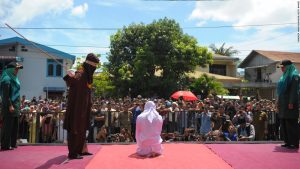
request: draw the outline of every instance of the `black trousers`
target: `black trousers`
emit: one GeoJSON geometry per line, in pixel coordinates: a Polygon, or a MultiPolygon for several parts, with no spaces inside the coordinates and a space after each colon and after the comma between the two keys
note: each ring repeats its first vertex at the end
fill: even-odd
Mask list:
{"type": "Polygon", "coordinates": [[[136,141],[136,136],[135,138],[136,130],[136,123],[131,123],[131,134],[134,140],[135,143],[136,141]]]}
{"type": "Polygon", "coordinates": [[[298,120],[296,119],[281,119],[280,122],[280,128],[282,136],[283,137],[281,137],[286,144],[291,145],[299,145],[299,129],[298,120]]]}
{"type": "Polygon", "coordinates": [[[76,156],[76,155],[81,153],[82,152],[86,137],[85,134],[85,132],[75,134],[71,132],[68,132],[67,138],[68,144],[69,156],[76,156]]]}
{"type": "Polygon", "coordinates": [[[18,121],[18,117],[9,116],[5,116],[4,118],[3,116],[3,126],[1,136],[1,149],[7,149],[11,147],[16,147],[17,140],[18,126],[19,125],[18,121]]]}

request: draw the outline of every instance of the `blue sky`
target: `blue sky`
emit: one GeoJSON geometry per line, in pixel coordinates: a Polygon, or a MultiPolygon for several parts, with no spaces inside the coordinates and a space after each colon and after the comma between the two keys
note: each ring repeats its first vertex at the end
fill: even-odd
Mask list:
{"type": "MultiPolygon", "coordinates": [[[[133,23],[143,23],[147,24],[155,20],[166,17],[177,21],[186,33],[197,38],[199,45],[207,47],[214,42],[218,46],[225,42],[227,47],[232,46],[241,52],[235,56],[243,59],[249,54],[251,50],[268,50],[300,52],[299,45],[297,41],[297,0],[232,0],[192,1],[152,1],[130,0],[93,0],[89,1],[83,0],[0,0],[0,27],[5,27],[5,22],[13,27],[58,28],[121,28],[133,23]],[[251,27],[245,25],[266,25],[269,24],[279,24],[274,26],[259,26],[251,27]],[[233,27],[213,28],[202,28],[205,27],[217,27],[220,26],[231,26],[233,27]]],[[[114,34],[117,30],[53,30],[45,29],[41,30],[31,29],[16,29],[27,38],[31,40],[77,56],[82,56],[92,52],[102,54],[102,62],[106,61],[106,54],[109,50],[110,36],[114,34]],[[90,46],[88,47],[66,47],[68,46],[90,46]]],[[[3,39],[17,36],[14,32],[8,29],[0,28],[0,39],[3,39]]]]}

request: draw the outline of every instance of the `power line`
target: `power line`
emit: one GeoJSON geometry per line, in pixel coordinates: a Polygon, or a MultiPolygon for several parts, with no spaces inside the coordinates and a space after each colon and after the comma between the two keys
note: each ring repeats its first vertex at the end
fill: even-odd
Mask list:
{"type": "MultiPolygon", "coordinates": [[[[71,45],[57,44],[59,45],[52,44],[48,45],[46,44],[42,44],[46,46],[59,47],[63,47],[80,48],[95,48],[106,49],[110,49],[110,47],[109,46],[105,47],[100,47],[96,45],[71,45]]],[[[255,42],[250,42],[247,44],[243,44],[240,46],[247,46],[245,45],[249,46],[253,44],[257,44],[258,43],[267,41],[276,39],[283,36],[291,34],[297,32],[295,31],[290,31],[292,32],[287,32],[280,35],[274,37],[270,37],[266,39],[259,40],[253,41],[255,42]]],[[[68,52],[66,53],[75,54],[86,54],[84,53],[72,53],[68,52]]],[[[252,51],[250,50],[238,50],[241,51],[252,51]]],[[[29,46],[33,46],[30,44],[26,45],[29,46]]],[[[1,52],[1,48],[0,50],[1,52]]]]}
{"type": "MultiPolygon", "coordinates": [[[[93,28],[85,28],[81,27],[83,28],[77,27],[78,28],[74,27],[42,27],[44,28],[40,27],[15,27],[14,29],[32,30],[97,30],[95,31],[100,30],[118,30],[122,28],[95,28],[97,27],[93,28]]],[[[0,27],[0,29],[9,29],[6,27],[0,27]]]]}
{"type": "Polygon", "coordinates": [[[202,1],[209,2],[212,1],[210,2],[215,1],[231,1],[229,0],[141,0],[144,1],[202,1]]]}
{"type": "Polygon", "coordinates": [[[257,40],[253,42],[247,43],[249,44],[243,44],[239,46],[249,46],[260,43],[261,42],[263,42],[276,39],[283,36],[291,34],[297,32],[295,31],[290,31],[292,32],[287,32],[280,35],[274,37],[270,37],[266,39],[258,40],[257,40]]]}
{"type": "MultiPolygon", "coordinates": [[[[91,52],[66,52],[64,53],[72,54],[85,55],[91,52]]],[[[242,51],[251,51],[256,49],[240,49],[242,50],[237,49],[235,50],[242,51]]],[[[30,51],[27,52],[29,53],[43,53],[39,51],[30,50],[30,51]]],[[[108,53],[98,53],[94,52],[97,54],[100,54],[102,56],[107,56],[109,55],[109,51],[108,53]]],[[[54,54],[60,54],[60,52],[49,52],[47,53],[54,54]]],[[[131,54],[134,55],[148,56],[147,54],[131,54]]],[[[166,55],[160,54],[153,54],[156,56],[164,56],[166,55]]],[[[236,56],[243,56],[245,55],[237,54],[235,56],[234,54],[234,58],[236,56]]],[[[6,51],[8,50],[0,49],[1,52],[6,51]]],[[[289,51],[287,50],[282,50],[285,51],[289,51]]]]}
{"type": "MultiPolygon", "coordinates": [[[[51,46],[56,47],[54,46],[63,47],[73,47],[84,48],[88,47],[95,48],[110,49],[109,45],[108,47],[100,47],[96,45],[89,45],[85,46],[77,45],[67,45],[61,44],[57,45],[53,44],[55,45],[49,44],[51,45],[43,44],[47,46],[51,46]]],[[[250,42],[250,44],[244,44],[246,45],[257,44],[257,42],[260,42],[272,40],[283,36],[286,35],[287,35],[297,32],[295,31],[289,31],[291,32],[287,32],[277,36],[268,38],[267,39],[259,40],[258,40],[254,42],[250,42]]],[[[242,46],[244,46],[243,44],[242,46]]],[[[30,47],[30,44],[29,45],[30,47]]]]}
{"type": "Polygon", "coordinates": [[[20,36],[25,40],[35,47],[39,52],[43,53],[54,60],[56,62],[60,65],[66,70],[68,69],[67,66],[58,61],[55,57],[51,55],[42,49],[33,42],[29,40],[24,36],[20,33],[18,32],[13,28],[9,25],[5,23],[6,26],[20,36]]]}
{"type": "Polygon", "coordinates": [[[108,48],[109,50],[109,47],[100,47],[95,45],[91,46],[87,46],[73,45],[45,45],[47,46],[51,46],[56,47],[54,46],[63,47],[72,47],[87,48],[102,48],[107,49],[108,48]]]}
{"type": "MultiPolygon", "coordinates": [[[[74,54],[87,54],[91,52],[65,52],[63,53],[74,54]]],[[[26,51],[29,53],[44,53],[40,51],[30,50],[31,51],[26,51]]],[[[61,54],[61,52],[48,52],[46,53],[53,54],[61,54]]],[[[109,55],[106,53],[98,53],[96,54],[105,55],[109,55]]],[[[0,49],[1,52],[4,52],[8,50],[2,49],[0,49]]]]}
{"type": "Polygon", "coordinates": [[[229,25],[213,26],[207,26],[191,27],[186,27],[182,29],[197,29],[201,28],[201,29],[205,28],[203,29],[212,28],[227,28],[234,27],[238,28],[243,27],[256,27],[271,26],[275,26],[290,25],[295,25],[298,23],[272,23],[268,24],[257,24],[241,25],[229,25]]]}
{"type": "MultiPolygon", "coordinates": [[[[78,48],[96,48],[105,49],[109,49],[111,48],[107,46],[107,47],[100,46],[94,45],[73,45],[57,44],[42,44],[46,46],[59,47],[63,47],[78,48]]],[[[34,46],[31,44],[25,44],[23,45],[30,46],[34,46]]],[[[39,43],[33,42],[37,44],[41,44],[43,43],[39,43]]]]}
{"type": "MultiPolygon", "coordinates": [[[[182,27],[182,29],[207,29],[226,28],[232,28],[251,27],[259,27],[270,26],[274,26],[293,25],[297,25],[297,22],[294,22],[290,23],[276,23],[258,24],[240,25],[228,25],[210,26],[204,26],[186,27],[182,27]]],[[[96,27],[92,28],[68,27],[29,27],[14,27],[14,29],[31,30],[78,30],[97,31],[114,30],[118,30],[123,28],[106,28],[96,27]]],[[[8,29],[10,28],[4,27],[0,27],[0,29],[8,29]]]]}

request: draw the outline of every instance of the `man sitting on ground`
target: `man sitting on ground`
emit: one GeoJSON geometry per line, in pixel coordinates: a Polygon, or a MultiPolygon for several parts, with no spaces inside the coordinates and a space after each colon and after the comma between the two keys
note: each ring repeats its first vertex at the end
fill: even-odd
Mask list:
{"type": "Polygon", "coordinates": [[[241,141],[254,141],[255,137],[255,130],[253,125],[249,123],[246,123],[246,119],[244,117],[240,117],[238,120],[239,126],[237,128],[238,136],[238,140],[241,141]]]}

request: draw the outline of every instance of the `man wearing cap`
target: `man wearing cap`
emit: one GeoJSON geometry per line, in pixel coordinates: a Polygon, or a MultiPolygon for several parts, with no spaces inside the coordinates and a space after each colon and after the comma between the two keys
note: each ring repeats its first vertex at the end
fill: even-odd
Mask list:
{"type": "Polygon", "coordinates": [[[292,149],[298,149],[299,147],[298,119],[299,115],[299,75],[298,71],[294,65],[290,60],[283,60],[278,67],[280,67],[283,73],[278,82],[277,88],[278,100],[278,109],[280,121],[280,128],[281,132],[284,142],[285,143],[280,146],[285,147],[292,149]]]}
{"type": "Polygon", "coordinates": [[[96,69],[96,67],[99,63],[99,59],[93,54],[91,53],[87,55],[85,62],[82,65],[82,69],[75,72],[75,74],[70,71],[68,73],[64,78],[66,83],[69,88],[68,96],[67,105],[63,127],[69,132],[67,137],[68,141],[68,148],[69,152],[68,157],[70,159],[82,159],[81,155],[92,155],[87,152],[82,152],[85,142],[86,135],[86,131],[89,129],[91,108],[92,104],[91,99],[91,94],[93,79],[93,75],[96,69]]]}
{"type": "Polygon", "coordinates": [[[12,149],[17,147],[16,143],[17,141],[18,124],[18,120],[19,116],[21,103],[20,94],[20,82],[17,76],[18,71],[23,68],[23,66],[15,62],[10,62],[3,71],[2,73],[1,80],[1,86],[2,108],[2,114],[3,122],[3,132],[1,135],[1,150],[12,150],[12,149]]]}

